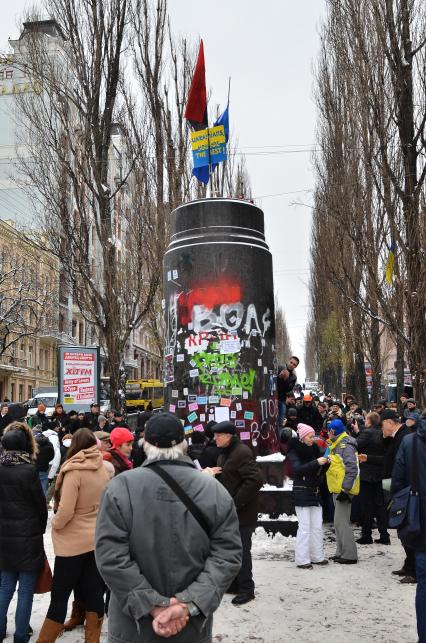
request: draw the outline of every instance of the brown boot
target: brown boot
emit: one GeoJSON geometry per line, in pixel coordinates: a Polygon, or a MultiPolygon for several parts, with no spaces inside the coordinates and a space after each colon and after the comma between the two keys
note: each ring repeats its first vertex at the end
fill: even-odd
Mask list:
{"type": "Polygon", "coordinates": [[[59,623],[47,618],[44,621],[37,640],[36,643],[54,643],[58,637],[64,631],[64,627],[63,623],[59,623]]]}
{"type": "Polygon", "coordinates": [[[71,616],[69,620],[65,622],[64,627],[65,631],[71,631],[76,627],[83,624],[85,620],[85,605],[81,601],[75,600],[72,604],[72,609],[71,616]]]}
{"type": "Polygon", "coordinates": [[[100,618],[96,612],[86,612],[85,615],[86,619],[85,630],[85,643],[99,643],[100,641],[101,630],[103,621],[103,617],[100,618]]]}

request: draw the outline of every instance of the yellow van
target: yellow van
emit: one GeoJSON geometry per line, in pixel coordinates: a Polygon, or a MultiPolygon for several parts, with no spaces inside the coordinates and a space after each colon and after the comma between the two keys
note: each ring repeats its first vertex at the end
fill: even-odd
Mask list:
{"type": "Polygon", "coordinates": [[[141,411],[146,410],[150,402],[153,409],[158,408],[163,406],[164,402],[163,384],[160,380],[150,379],[143,379],[139,380],[127,380],[125,392],[126,394],[126,412],[137,411],[141,411]]]}

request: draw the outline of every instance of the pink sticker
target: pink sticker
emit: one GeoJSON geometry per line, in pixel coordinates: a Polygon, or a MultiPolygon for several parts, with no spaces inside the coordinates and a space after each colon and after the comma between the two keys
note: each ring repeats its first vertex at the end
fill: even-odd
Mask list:
{"type": "Polygon", "coordinates": [[[240,440],[250,440],[251,434],[250,436],[250,432],[240,432],[239,436],[240,438],[240,440]]]}
{"type": "Polygon", "coordinates": [[[202,424],[199,424],[193,427],[193,431],[203,432],[204,430],[204,428],[202,424]]]}
{"type": "Polygon", "coordinates": [[[194,403],[189,404],[188,407],[189,411],[195,411],[199,409],[198,404],[194,402],[194,403]]]}
{"type": "Polygon", "coordinates": [[[169,407],[169,411],[170,413],[174,413],[176,410],[176,405],[174,404],[170,404],[169,407]]]}
{"type": "Polygon", "coordinates": [[[231,405],[231,399],[221,398],[220,403],[220,405],[226,407],[230,407],[231,405]]]}

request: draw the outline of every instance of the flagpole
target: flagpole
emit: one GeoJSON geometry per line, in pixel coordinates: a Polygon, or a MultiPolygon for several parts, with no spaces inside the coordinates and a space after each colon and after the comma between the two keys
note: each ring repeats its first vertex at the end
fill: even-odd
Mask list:
{"type": "Polygon", "coordinates": [[[210,154],[210,130],[208,126],[207,130],[208,136],[208,143],[209,169],[209,178],[210,194],[210,198],[214,198],[213,185],[213,176],[211,159],[210,154]]]}
{"type": "MultiPolygon", "coordinates": [[[[221,196],[223,199],[224,190],[225,176],[227,168],[227,161],[224,161],[223,166],[221,186],[221,196]]],[[[229,108],[230,94],[231,82],[231,78],[229,75],[228,84],[228,91],[227,108],[229,108]]],[[[229,149],[228,152],[229,154],[229,149]]]]}

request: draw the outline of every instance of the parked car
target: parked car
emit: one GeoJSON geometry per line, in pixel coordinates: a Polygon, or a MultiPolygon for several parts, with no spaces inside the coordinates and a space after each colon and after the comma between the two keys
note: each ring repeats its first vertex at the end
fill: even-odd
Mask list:
{"type": "Polygon", "coordinates": [[[58,390],[47,392],[41,392],[37,394],[26,403],[28,409],[27,412],[27,416],[28,418],[36,414],[38,405],[40,404],[44,404],[46,408],[46,416],[50,417],[53,413],[56,405],[58,401],[58,390]]]}

